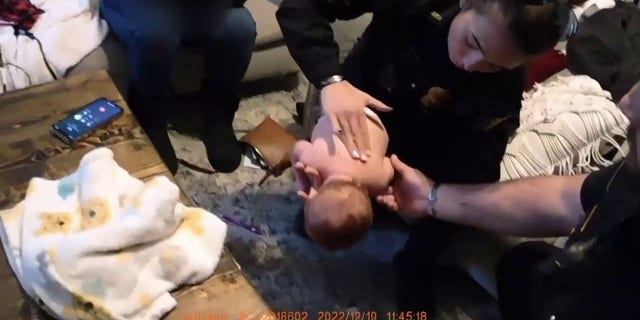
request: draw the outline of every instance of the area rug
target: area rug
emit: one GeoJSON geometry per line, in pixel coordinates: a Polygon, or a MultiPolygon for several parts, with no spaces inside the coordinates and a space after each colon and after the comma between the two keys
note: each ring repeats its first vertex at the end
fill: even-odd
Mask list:
{"type": "MultiPolygon", "coordinates": [[[[268,179],[261,187],[256,186],[265,173],[260,170],[246,167],[242,167],[232,174],[204,174],[181,167],[176,179],[186,193],[199,205],[221,216],[225,215],[260,228],[264,234],[258,234],[231,223],[227,241],[230,249],[255,287],[273,310],[306,311],[311,315],[321,311],[353,310],[377,312],[378,320],[396,320],[387,318],[387,312],[397,311],[394,293],[395,286],[391,259],[403,246],[408,236],[403,228],[376,228],[370,232],[364,241],[351,249],[335,253],[328,252],[316,246],[297,232],[295,227],[296,213],[302,208],[302,203],[293,190],[293,175],[290,169],[280,176],[268,179]]],[[[303,100],[308,83],[303,79],[294,91],[280,91],[247,98],[242,103],[233,125],[239,137],[256,126],[268,115],[292,132],[299,135],[301,129],[294,121],[295,103],[303,100]]],[[[187,135],[171,131],[172,142],[181,158],[208,169],[204,148],[200,141],[187,135]]],[[[455,311],[448,319],[471,319],[462,312],[455,311]]]]}

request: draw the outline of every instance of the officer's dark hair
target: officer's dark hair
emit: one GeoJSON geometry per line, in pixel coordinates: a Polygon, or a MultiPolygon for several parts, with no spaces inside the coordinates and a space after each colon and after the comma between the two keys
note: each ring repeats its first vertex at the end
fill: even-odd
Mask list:
{"type": "Polygon", "coordinates": [[[525,55],[535,55],[543,53],[554,47],[564,34],[570,21],[571,10],[573,6],[580,6],[587,0],[465,0],[471,7],[481,13],[490,14],[494,14],[493,10],[497,9],[514,38],[517,48],[525,55]]]}

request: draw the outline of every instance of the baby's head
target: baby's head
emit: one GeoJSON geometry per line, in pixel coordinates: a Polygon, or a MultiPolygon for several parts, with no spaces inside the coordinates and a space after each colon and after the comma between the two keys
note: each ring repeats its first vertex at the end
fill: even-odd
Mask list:
{"type": "Polygon", "coordinates": [[[338,180],[325,182],[318,191],[316,195],[306,201],[304,209],[305,215],[305,228],[310,238],[326,249],[332,251],[344,249],[352,246],[364,237],[373,222],[373,214],[371,202],[367,190],[355,182],[338,180]]]}

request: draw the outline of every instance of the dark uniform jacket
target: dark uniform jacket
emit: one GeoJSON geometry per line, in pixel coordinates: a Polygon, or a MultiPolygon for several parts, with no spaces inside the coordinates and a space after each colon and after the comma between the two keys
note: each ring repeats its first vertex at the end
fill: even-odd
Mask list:
{"type": "Polygon", "coordinates": [[[321,81],[333,75],[340,74],[360,89],[394,108],[392,113],[379,113],[390,135],[390,151],[436,180],[443,182],[486,182],[498,180],[500,163],[509,137],[518,125],[524,79],[522,70],[506,70],[491,74],[469,73],[458,69],[451,63],[447,51],[447,38],[450,22],[459,10],[458,1],[439,0],[284,0],[276,14],[290,52],[312,84],[319,86],[321,81]],[[334,39],[330,23],[338,19],[347,21],[368,12],[373,12],[373,20],[344,64],[339,63],[339,49],[334,39]],[[443,88],[450,98],[442,104],[429,105],[424,98],[431,88],[443,88]]]}
{"type": "Polygon", "coordinates": [[[584,19],[581,23],[577,34],[568,40],[567,47],[568,69],[574,74],[580,74],[587,75],[599,82],[603,89],[609,91],[612,95],[614,102],[619,101],[633,86],[640,78],[640,11],[636,5],[617,0],[615,7],[601,10],[584,19]]]}

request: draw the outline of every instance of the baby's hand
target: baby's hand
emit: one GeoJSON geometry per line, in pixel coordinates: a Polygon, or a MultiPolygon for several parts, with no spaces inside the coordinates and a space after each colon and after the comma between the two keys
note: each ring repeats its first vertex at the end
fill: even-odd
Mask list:
{"type": "Polygon", "coordinates": [[[301,162],[296,162],[293,167],[295,171],[297,194],[305,200],[315,196],[317,190],[322,184],[322,180],[319,173],[317,169],[310,167],[306,166],[301,162]]]}

